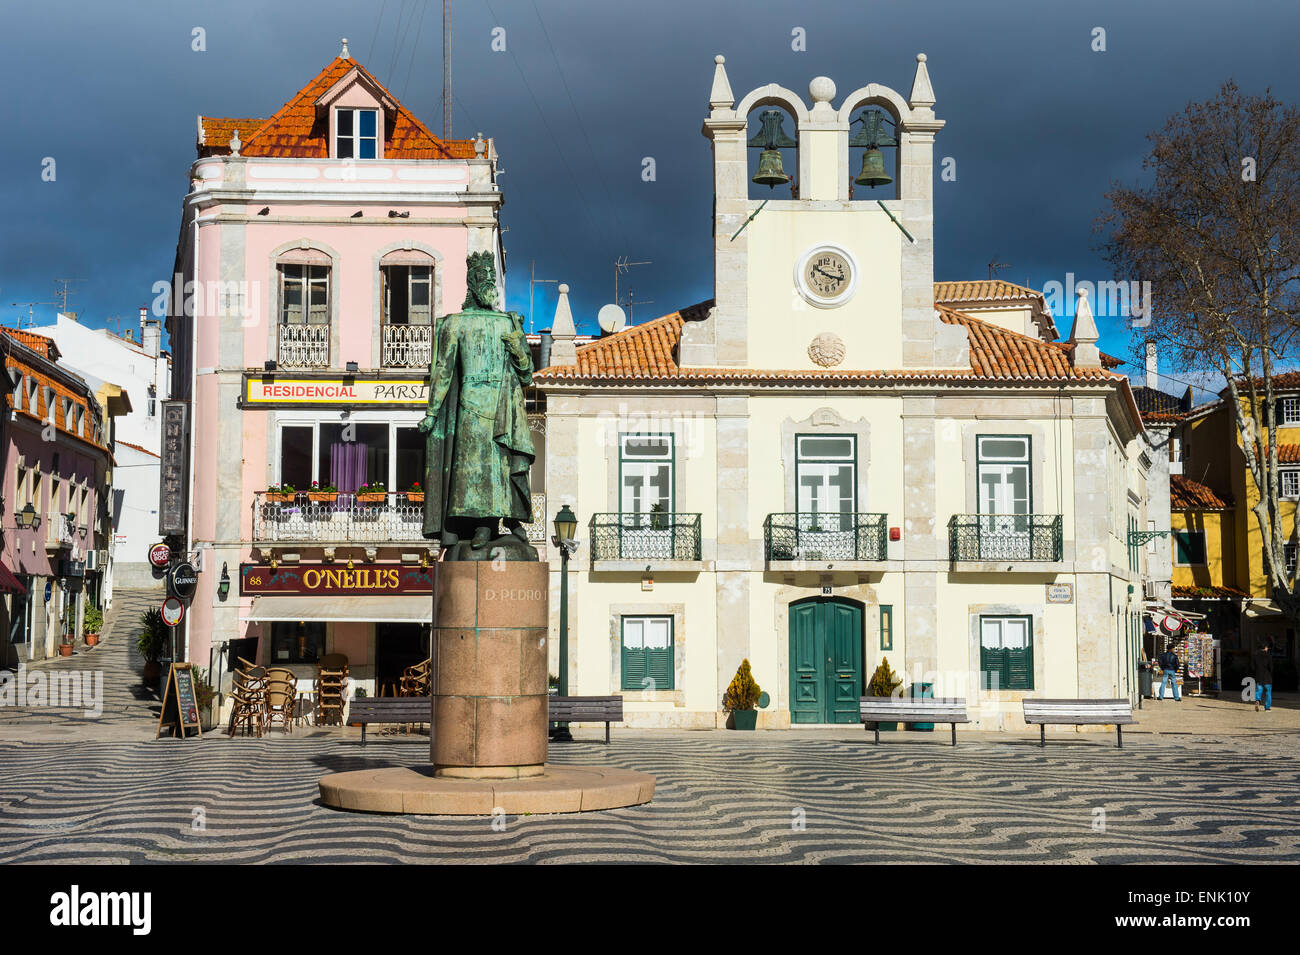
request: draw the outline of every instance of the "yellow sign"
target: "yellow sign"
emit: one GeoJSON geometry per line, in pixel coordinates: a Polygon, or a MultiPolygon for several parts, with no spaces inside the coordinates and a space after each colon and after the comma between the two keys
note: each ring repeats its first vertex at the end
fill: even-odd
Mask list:
{"type": "Polygon", "coordinates": [[[245,380],[245,404],[257,405],[426,405],[428,398],[428,379],[290,379],[254,376],[247,376],[245,380]]]}

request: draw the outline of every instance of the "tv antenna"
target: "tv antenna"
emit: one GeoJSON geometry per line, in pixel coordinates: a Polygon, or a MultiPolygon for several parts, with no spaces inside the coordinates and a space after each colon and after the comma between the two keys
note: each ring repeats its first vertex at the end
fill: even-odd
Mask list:
{"type": "Polygon", "coordinates": [[[631,267],[653,264],[651,260],[640,261],[636,262],[629,262],[626,256],[622,256],[615,260],[614,267],[614,303],[616,304],[620,302],[619,287],[619,277],[620,273],[627,273],[631,267]]]}
{"type": "MultiPolygon", "coordinates": [[[[15,307],[27,307],[29,312],[27,325],[34,326],[34,307],[38,306],[57,305],[61,303],[52,301],[50,302],[12,302],[11,305],[15,307]]],[[[17,326],[20,330],[23,326],[20,316],[17,326]]]]}
{"type": "Polygon", "coordinates": [[[558,280],[537,279],[535,275],[535,260],[531,262],[530,275],[530,283],[529,331],[531,334],[534,330],[533,308],[534,300],[534,287],[538,284],[556,284],[558,280]]]}
{"type": "Polygon", "coordinates": [[[72,291],[73,284],[80,280],[75,278],[56,278],[54,281],[56,286],[60,286],[55,292],[61,299],[61,312],[67,313],[67,301],[72,291]]]}
{"type": "Polygon", "coordinates": [[[634,316],[634,306],[639,305],[654,304],[654,300],[644,300],[638,301],[634,300],[634,295],[633,291],[629,286],[626,304],[628,312],[628,321],[631,322],[634,316]]]}
{"type": "Polygon", "coordinates": [[[995,279],[997,272],[1010,267],[1008,263],[999,262],[995,254],[987,265],[988,273],[988,278],[991,280],[995,279]]]}

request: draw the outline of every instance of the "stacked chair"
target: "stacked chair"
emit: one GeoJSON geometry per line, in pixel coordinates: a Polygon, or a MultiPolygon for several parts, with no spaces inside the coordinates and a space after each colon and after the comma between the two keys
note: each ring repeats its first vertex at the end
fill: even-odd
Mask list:
{"type": "Polygon", "coordinates": [[[347,655],[334,653],[325,655],[320,659],[315,684],[316,704],[315,725],[343,725],[343,715],[347,697],[347,685],[349,672],[347,655]]]}
{"type": "Polygon", "coordinates": [[[268,732],[278,718],[286,732],[292,733],[297,700],[297,688],[295,674],[287,668],[271,668],[266,671],[265,706],[265,721],[268,732]]]}
{"type": "Polygon", "coordinates": [[[400,696],[430,696],[430,679],[431,659],[427,659],[419,663],[405,669],[401,680],[400,691],[400,696]]]}
{"type": "Polygon", "coordinates": [[[232,694],[233,704],[228,731],[228,736],[234,736],[237,729],[242,729],[245,735],[253,733],[261,738],[266,728],[267,673],[265,669],[239,657],[240,667],[234,673],[232,694]]]}

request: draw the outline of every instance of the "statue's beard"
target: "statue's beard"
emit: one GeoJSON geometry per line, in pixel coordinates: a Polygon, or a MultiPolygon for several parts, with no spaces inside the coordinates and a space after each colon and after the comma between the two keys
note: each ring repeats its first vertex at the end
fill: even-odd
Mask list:
{"type": "Polygon", "coordinates": [[[495,288],[489,287],[481,291],[477,292],[475,296],[483,308],[490,310],[494,308],[496,303],[496,295],[495,288]]]}

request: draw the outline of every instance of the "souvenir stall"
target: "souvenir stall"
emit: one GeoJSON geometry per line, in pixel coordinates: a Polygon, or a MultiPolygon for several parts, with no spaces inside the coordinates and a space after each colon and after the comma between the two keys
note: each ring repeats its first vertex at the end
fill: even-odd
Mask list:
{"type": "MultiPolygon", "coordinates": [[[[1144,655],[1153,666],[1165,649],[1172,649],[1180,661],[1178,680],[1180,693],[1195,696],[1218,692],[1222,666],[1220,641],[1211,634],[1199,629],[1205,619],[1205,615],[1161,606],[1150,606],[1144,617],[1144,655]]],[[[1153,697],[1157,692],[1160,682],[1158,676],[1154,681],[1153,697]]]]}

